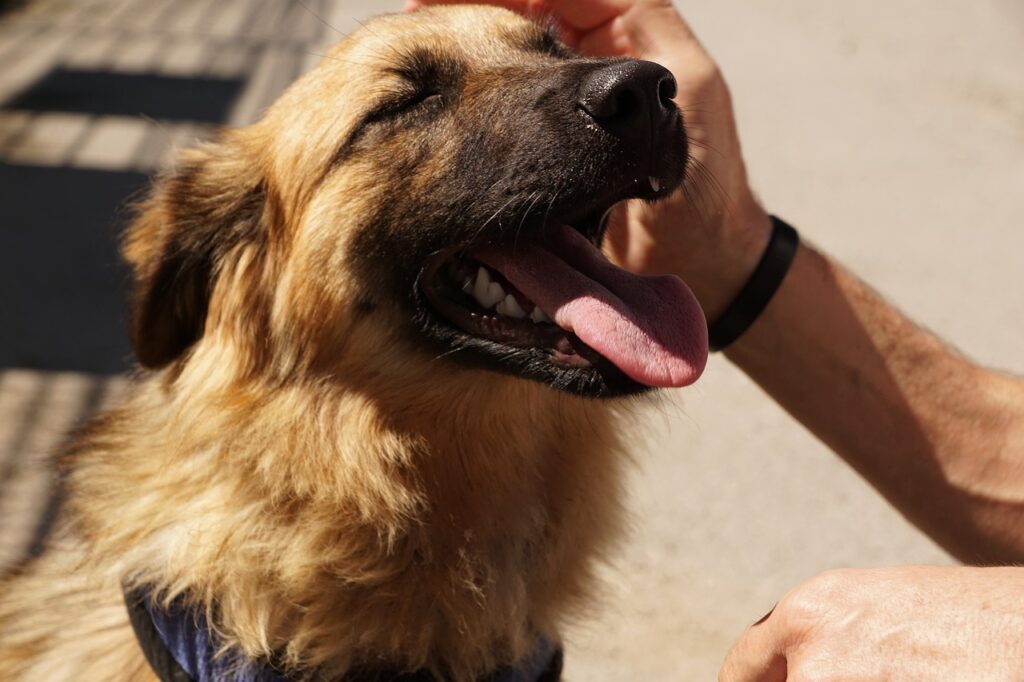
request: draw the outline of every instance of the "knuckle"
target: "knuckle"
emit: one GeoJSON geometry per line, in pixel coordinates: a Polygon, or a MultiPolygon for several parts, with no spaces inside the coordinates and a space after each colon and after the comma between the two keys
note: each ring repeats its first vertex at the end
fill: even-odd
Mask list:
{"type": "Polygon", "coordinates": [[[832,570],[818,575],[799,586],[784,597],[777,610],[780,616],[786,619],[791,627],[796,626],[800,629],[807,629],[820,622],[827,612],[834,610],[836,604],[843,601],[850,588],[851,579],[849,570],[832,570]]]}
{"type": "Polygon", "coordinates": [[[854,581],[853,571],[846,569],[836,569],[821,573],[808,581],[802,586],[802,591],[821,600],[834,601],[844,596],[849,590],[851,585],[854,581]]]}

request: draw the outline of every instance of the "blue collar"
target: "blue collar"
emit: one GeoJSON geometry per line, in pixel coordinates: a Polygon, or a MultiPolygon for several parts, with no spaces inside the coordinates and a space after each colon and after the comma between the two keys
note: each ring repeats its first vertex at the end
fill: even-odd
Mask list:
{"type": "MultiPolygon", "coordinates": [[[[272,663],[248,660],[235,651],[216,656],[219,644],[203,612],[188,607],[182,598],[177,599],[166,609],[154,604],[146,590],[125,593],[125,600],[133,628],[148,662],[162,682],[289,682],[288,678],[274,668],[272,663]]],[[[562,651],[556,644],[541,637],[533,652],[515,668],[500,670],[480,682],[557,682],[561,677],[562,651]]],[[[434,682],[428,673],[373,673],[350,673],[341,682],[434,682]]]]}

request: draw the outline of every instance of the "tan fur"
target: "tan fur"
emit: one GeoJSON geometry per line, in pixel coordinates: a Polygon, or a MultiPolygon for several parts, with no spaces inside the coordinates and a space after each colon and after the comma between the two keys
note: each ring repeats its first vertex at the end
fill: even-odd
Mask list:
{"type": "Polygon", "coordinates": [[[525,656],[540,633],[556,638],[560,626],[581,608],[591,587],[593,563],[617,532],[621,455],[610,403],[579,398],[526,380],[464,367],[438,359],[396,332],[405,322],[396,307],[363,314],[356,307],[364,288],[348,259],[363,216],[395,191],[416,192],[418,179],[386,178],[365,159],[325,176],[322,172],[366,100],[387,85],[385,44],[423,43],[461,46],[463,58],[490,63],[509,58],[493,45],[499,35],[525,23],[502,10],[465,9],[381,20],[343,44],[285,95],[259,124],[185,156],[177,170],[159,183],[129,234],[125,251],[143,287],[155,277],[186,206],[197,225],[221,221],[234,236],[216,253],[202,337],[185,353],[161,369],[142,374],[131,399],[84,430],[67,456],[70,496],[67,517],[53,546],[20,577],[0,587],[0,680],[139,680],[151,677],[134,640],[121,597],[121,582],[152,585],[168,600],[182,593],[209,610],[225,639],[252,656],[282,655],[287,666],[331,678],[358,664],[382,661],[466,680],[525,656]],[[250,214],[246,197],[259,182],[265,209],[250,214]]]}

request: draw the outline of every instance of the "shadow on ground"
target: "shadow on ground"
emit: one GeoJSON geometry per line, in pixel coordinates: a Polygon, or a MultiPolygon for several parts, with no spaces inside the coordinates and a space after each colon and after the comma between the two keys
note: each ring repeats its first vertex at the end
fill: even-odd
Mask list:
{"type": "MultiPolygon", "coordinates": [[[[146,187],[148,177],[140,172],[0,163],[0,202],[4,210],[0,241],[0,367],[112,374],[128,370],[133,362],[127,336],[127,297],[128,271],[118,255],[118,236],[126,225],[129,201],[146,187]]],[[[3,105],[3,109],[40,113],[56,111],[86,116],[95,122],[105,116],[138,116],[155,121],[222,122],[245,83],[241,79],[187,78],[145,73],[135,74],[56,68],[3,105]]]]}
{"type": "Polygon", "coordinates": [[[4,218],[0,238],[0,317],[4,320],[0,343],[0,367],[65,370],[105,374],[121,372],[130,366],[131,352],[127,339],[126,293],[128,272],[118,256],[117,236],[124,223],[126,200],[146,186],[147,176],[141,173],[0,164],[0,185],[3,189],[4,218]]]}

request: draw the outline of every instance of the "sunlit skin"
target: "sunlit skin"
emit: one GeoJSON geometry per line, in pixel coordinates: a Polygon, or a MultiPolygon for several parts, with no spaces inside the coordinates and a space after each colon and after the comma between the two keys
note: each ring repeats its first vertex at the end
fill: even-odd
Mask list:
{"type": "MultiPolygon", "coordinates": [[[[776,298],[747,334],[725,354],[934,539],[964,561],[991,565],[1022,563],[1024,555],[1024,381],[979,367],[912,323],[841,266],[805,243],[776,298]]],[[[723,682],[802,680],[1007,680],[1024,678],[1024,658],[1018,654],[1024,627],[1024,568],[907,567],[891,569],[840,571],[819,576],[796,588],[734,644],[719,675],[723,682]]],[[[507,0],[497,3],[533,15],[554,16],[564,28],[565,39],[585,54],[634,56],[661,62],[673,71],[680,85],[677,102],[686,115],[696,169],[678,195],[652,206],[632,205],[614,224],[607,247],[614,258],[635,271],[679,274],[693,288],[712,322],[723,311],[754,267],[768,238],[769,221],[748,185],[727,87],[714,62],[670,2],[655,0],[550,0],[543,2],[507,0]]]]}

